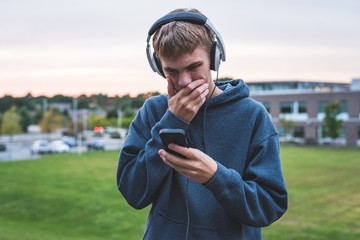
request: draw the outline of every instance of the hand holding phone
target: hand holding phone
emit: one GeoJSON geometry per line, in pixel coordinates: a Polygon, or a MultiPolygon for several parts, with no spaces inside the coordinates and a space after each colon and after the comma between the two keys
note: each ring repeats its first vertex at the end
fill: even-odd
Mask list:
{"type": "Polygon", "coordinates": [[[169,149],[168,146],[171,142],[172,143],[185,147],[189,147],[188,146],[187,140],[185,135],[185,131],[181,129],[161,129],[159,133],[162,141],[163,146],[166,151],[179,157],[185,158],[184,156],[180,154],[169,149]]]}

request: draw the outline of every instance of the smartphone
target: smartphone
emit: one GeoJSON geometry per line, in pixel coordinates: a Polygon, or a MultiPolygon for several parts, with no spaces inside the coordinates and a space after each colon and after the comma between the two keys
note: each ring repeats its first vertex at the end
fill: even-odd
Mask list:
{"type": "Polygon", "coordinates": [[[175,155],[180,157],[185,158],[184,156],[180,154],[169,149],[168,146],[171,143],[173,143],[181,146],[188,147],[188,145],[187,140],[185,135],[185,131],[181,129],[161,129],[159,133],[161,138],[164,149],[168,152],[175,155]]]}

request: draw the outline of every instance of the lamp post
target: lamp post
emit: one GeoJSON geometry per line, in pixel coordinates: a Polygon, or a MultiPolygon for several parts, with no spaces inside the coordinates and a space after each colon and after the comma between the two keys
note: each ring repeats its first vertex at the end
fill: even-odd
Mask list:
{"type": "Polygon", "coordinates": [[[122,128],[122,117],[123,113],[119,108],[117,111],[117,122],[118,128],[122,128]]]}
{"type": "Polygon", "coordinates": [[[77,125],[78,119],[78,102],[77,98],[73,98],[73,130],[74,138],[77,144],[78,144],[78,139],[77,135],[78,129],[78,123],[77,125]]]}

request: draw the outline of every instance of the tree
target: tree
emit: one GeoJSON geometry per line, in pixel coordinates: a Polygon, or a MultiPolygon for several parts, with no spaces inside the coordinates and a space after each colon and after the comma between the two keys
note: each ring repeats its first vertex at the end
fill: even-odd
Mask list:
{"type": "Polygon", "coordinates": [[[51,109],[46,112],[45,113],[39,124],[41,128],[42,132],[49,133],[50,133],[60,128],[61,127],[66,125],[66,119],[62,114],[58,112],[53,109],[51,109]]]}
{"type": "Polygon", "coordinates": [[[340,133],[340,129],[342,125],[342,121],[337,118],[337,117],[341,112],[341,107],[339,102],[338,101],[334,101],[325,106],[325,117],[323,121],[323,129],[324,137],[330,137],[331,139],[335,139],[339,137],[340,133]]]}
{"type": "Polygon", "coordinates": [[[100,116],[92,115],[94,116],[90,116],[89,120],[90,128],[94,129],[92,128],[99,126],[106,127],[108,125],[106,117],[102,116],[100,116]]]}
{"type": "Polygon", "coordinates": [[[281,118],[279,119],[280,123],[280,124],[283,129],[287,139],[290,138],[293,130],[293,121],[284,119],[285,118],[281,118]]]}
{"type": "Polygon", "coordinates": [[[219,81],[229,81],[234,79],[230,77],[223,77],[216,80],[219,81]]]}
{"type": "Polygon", "coordinates": [[[10,109],[5,112],[2,118],[1,133],[4,134],[12,135],[17,134],[22,132],[21,123],[20,124],[21,119],[20,115],[17,113],[17,109],[16,106],[12,106],[10,109]]]}
{"type": "Polygon", "coordinates": [[[118,117],[118,114],[117,109],[112,109],[108,111],[106,115],[106,117],[107,119],[116,118],[118,117]]]}
{"type": "Polygon", "coordinates": [[[82,96],[78,97],[78,109],[89,109],[90,104],[88,96],[87,98],[86,95],[80,95],[82,96]]]}
{"type": "Polygon", "coordinates": [[[39,124],[43,116],[43,112],[42,109],[37,109],[35,113],[33,115],[33,123],[35,124],[39,124]]]}
{"type": "Polygon", "coordinates": [[[128,118],[133,118],[135,117],[135,113],[133,108],[129,107],[128,107],[124,109],[123,117],[128,118]]]}
{"type": "Polygon", "coordinates": [[[24,106],[20,108],[18,112],[21,118],[20,122],[22,129],[23,132],[26,132],[28,127],[28,126],[32,124],[32,119],[27,108],[24,106]]]}

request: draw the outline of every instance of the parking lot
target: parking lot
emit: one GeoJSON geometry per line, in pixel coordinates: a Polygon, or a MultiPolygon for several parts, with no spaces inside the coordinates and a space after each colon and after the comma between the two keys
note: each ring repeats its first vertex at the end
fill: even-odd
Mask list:
{"type": "MultiPolygon", "coordinates": [[[[42,154],[32,154],[30,150],[31,144],[37,140],[18,141],[14,138],[13,141],[2,141],[6,147],[6,151],[0,152],[0,161],[7,161],[28,160],[32,160],[40,158],[42,154]]],[[[101,141],[104,145],[104,150],[120,150],[121,145],[123,141],[121,139],[101,138],[96,138],[97,141],[101,141]]],[[[79,142],[77,147],[70,148],[69,152],[78,153],[80,154],[84,152],[88,151],[86,144],[86,142],[79,142]]],[[[87,142],[95,140],[95,139],[88,139],[87,142]]]]}
{"type": "Polygon", "coordinates": [[[39,157],[38,155],[32,155],[29,150],[29,144],[23,143],[6,143],[6,151],[0,152],[0,161],[9,161],[22,160],[29,159],[27,160],[35,159],[39,157]]]}

